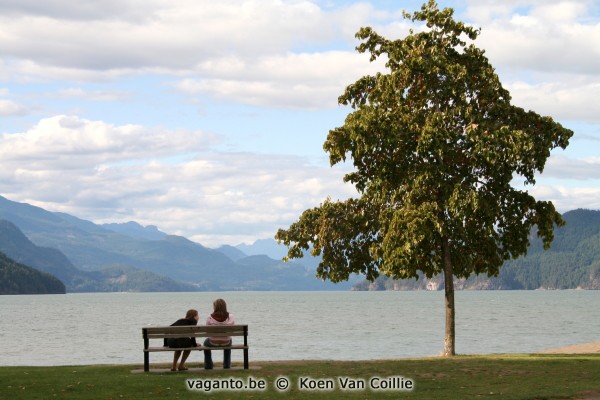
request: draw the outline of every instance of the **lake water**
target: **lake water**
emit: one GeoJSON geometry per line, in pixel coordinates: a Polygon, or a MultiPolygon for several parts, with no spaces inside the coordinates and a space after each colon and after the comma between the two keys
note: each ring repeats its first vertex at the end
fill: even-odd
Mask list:
{"type": "MultiPolygon", "coordinates": [[[[214,298],[224,297],[237,322],[249,325],[250,360],[281,360],[322,359],[349,360],[416,357],[440,354],[443,348],[444,322],[443,292],[413,291],[409,292],[230,292],[208,293],[109,293],[46,295],[0,296],[0,365],[34,365],[139,364],[143,363],[141,327],[149,325],[167,325],[184,316],[186,309],[195,308],[201,313],[201,323],[208,317],[214,298]]],[[[456,291],[457,320],[456,325],[457,342],[456,349],[458,354],[535,352],[580,343],[600,341],[600,291],[456,291]]],[[[173,353],[152,353],[150,362],[169,362],[173,353]]],[[[202,355],[192,354],[190,362],[203,361],[202,355]]],[[[233,361],[241,361],[241,352],[233,351],[233,361]]]]}

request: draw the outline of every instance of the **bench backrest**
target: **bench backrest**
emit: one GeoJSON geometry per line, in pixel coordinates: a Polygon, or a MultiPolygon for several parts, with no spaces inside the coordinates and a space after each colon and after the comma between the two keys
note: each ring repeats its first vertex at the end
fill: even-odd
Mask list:
{"type": "Polygon", "coordinates": [[[142,328],[144,339],[169,338],[188,337],[203,337],[236,336],[247,336],[248,332],[248,325],[191,325],[189,326],[167,326],[145,327],[142,328]]]}

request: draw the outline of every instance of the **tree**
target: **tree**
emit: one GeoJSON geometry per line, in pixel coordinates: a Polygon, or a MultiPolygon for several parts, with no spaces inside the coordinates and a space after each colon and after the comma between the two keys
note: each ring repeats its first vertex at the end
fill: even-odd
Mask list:
{"type": "Polygon", "coordinates": [[[368,27],[360,29],[356,35],[362,42],[356,49],[361,53],[369,52],[371,61],[386,56],[386,72],[364,77],[347,87],[339,102],[353,107],[343,126],[330,130],[324,145],[332,166],[351,158],[355,169],[343,179],[355,185],[360,197],[339,201],[326,200],[318,207],[307,210],[286,230],[280,229],[274,237],[288,247],[287,259],[302,257],[303,250],[311,249],[312,255],[323,255],[316,276],[336,282],[346,280],[353,273],[362,273],[371,281],[381,274],[397,279],[418,277],[418,270],[429,278],[444,273],[446,323],[443,355],[455,355],[455,317],[453,276],[466,278],[473,273],[497,276],[504,261],[526,254],[528,245],[528,235],[534,226],[547,249],[553,238],[553,227],[564,223],[551,202],[537,201],[526,191],[518,190],[510,185],[514,177],[523,177],[526,185],[535,185],[535,173],[542,171],[552,148],[566,147],[573,132],[548,118],[512,105],[509,92],[505,89],[481,49],[465,41],[475,41],[480,31],[454,20],[452,8],[439,9],[433,0],[412,15],[404,13],[405,18],[426,23],[426,29],[399,40],[387,40],[368,27]]]}

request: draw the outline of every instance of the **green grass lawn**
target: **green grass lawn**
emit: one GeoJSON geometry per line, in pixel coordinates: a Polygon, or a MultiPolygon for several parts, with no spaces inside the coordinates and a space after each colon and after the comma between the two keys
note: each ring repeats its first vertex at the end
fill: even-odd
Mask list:
{"type": "MultiPolygon", "coordinates": [[[[0,367],[0,399],[156,399],[160,398],[261,399],[311,399],[315,398],[384,399],[571,399],[600,399],[600,355],[492,355],[488,356],[458,356],[450,359],[432,358],[351,362],[345,361],[314,361],[250,362],[251,370],[240,369],[204,371],[132,373],[141,365],[108,365],[44,367],[0,367]],[[207,392],[205,387],[219,385],[266,385],[264,390],[235,389],[207,392]],[[380,388],[394,376],[397,387],[410,381],[415,385],[412,391],[380,388]],[[356,384],[356,390],[342,390],[343,381],[356,384]],[[316,385],[333,386],[332,390],[308,389],[316,385]],[[275,386],[289,382],[289,389],[280,392],[275,386]],[[200,390],[188,390],[190,384],[200,390]]],[[[199,366],[191,359],[188,366],[192,368],[199,366]]],[[[151,366],[168,368],[164,364],[151,366]]]]}

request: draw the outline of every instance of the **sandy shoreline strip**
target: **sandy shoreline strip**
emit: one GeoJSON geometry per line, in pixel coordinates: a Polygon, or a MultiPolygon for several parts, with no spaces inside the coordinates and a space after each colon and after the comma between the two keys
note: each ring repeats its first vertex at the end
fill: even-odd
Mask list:
{"type": "Polygon", "coordinates": [[[587,343],[569,346],[559,348],[555,349],[546,350],[540,353],[549,354],[589,354],[600,353],[600,342],[594,342],[592,343],[587,343]]]}

